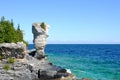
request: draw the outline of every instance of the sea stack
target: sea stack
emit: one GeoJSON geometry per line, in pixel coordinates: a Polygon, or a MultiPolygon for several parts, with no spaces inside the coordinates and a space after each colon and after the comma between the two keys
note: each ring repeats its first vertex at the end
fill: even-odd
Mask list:
{"type": "Polygon", "coordinates": [[[39,59],[43,58],[44,54],[44,49],[46,44],[46,40],[48,36],[47,32],[48,34],[48,26],[43,22],[41,23],[33,23],[32,26],[32,31],[34,39],[33,40],[34,45],[36,49],[36,53],[35,56],[38,60],[39,59]]]}

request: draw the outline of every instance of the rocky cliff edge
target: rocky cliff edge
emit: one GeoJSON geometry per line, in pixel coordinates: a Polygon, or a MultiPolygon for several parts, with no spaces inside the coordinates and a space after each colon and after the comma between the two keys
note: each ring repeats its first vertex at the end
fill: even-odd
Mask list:
{"type": "Polygon", "coordinates": [[[43,23],[33,23],[32,26],[32,31],[34,39],[33,41],[35,46],[35,49],[31,50],[28,51],[22,42],[20,44],[20,42],[16,44],[14,43],[10,44],[8,43],[0,44],[0,51],[2,54],[0,55],[3,55],[4,58],[1,58],[0,63],[0,80],[75,80],[75,76],[69,72],[65,69],[59,66],[57,66],[46,60],[45,59],[44,49],[46,44],[46,40],[48,36],[48,27],[45,23],[41,22],[43,23]],[[16,58],[14,54],[18,54],[18,53],[21,55],[17,55],[17,57],[16,58]],[[4,57],[4,56],[8,55],[7,56],[9,57],[4,57]],[[32,54],[32,56],[30,55],[28,54],[32,54]],[[10,53],[10,55],[7,54],[10,53]],[[22,56],[22,57],[19,56],[23,55],[22,56]]]}

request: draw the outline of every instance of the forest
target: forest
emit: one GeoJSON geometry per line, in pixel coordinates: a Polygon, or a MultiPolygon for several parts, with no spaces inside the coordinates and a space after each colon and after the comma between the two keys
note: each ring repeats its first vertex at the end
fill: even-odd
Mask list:
{"type": "Polygon", "coordinates": [[[18,42],[22,42],[27,43],[23,38],[23,32],[20,28],[20,26],[18,23],[17,29],[15,29],[13,19],[9,20],[6,20],[4,16],[2,16],[0,22],[0,43],[10,43],[14,42],[14,43],[18,42]]]}

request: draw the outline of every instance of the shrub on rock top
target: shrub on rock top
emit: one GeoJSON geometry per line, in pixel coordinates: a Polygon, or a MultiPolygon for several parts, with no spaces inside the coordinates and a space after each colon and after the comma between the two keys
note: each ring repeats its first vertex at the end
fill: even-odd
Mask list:
{"type": "Polygon", "coordinates": [[[40,26],[42,26],[40,27],[46,31],[46,25],[43,21],[40,26]]]}

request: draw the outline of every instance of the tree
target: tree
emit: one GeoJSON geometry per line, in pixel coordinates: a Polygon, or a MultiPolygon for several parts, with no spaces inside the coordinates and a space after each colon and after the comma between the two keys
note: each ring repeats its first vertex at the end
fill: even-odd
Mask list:
{"type": "Polygon", "coordinates": [[[15,38],[14,38],[16,34],[15,35],[15,30],[13,26],[11,25],[10,21],[4,20],[5,21],[1,21],[1,25],[3,29],[2,33],[3,35],[4,42],[9,42],[7,43],[14,42],[15,42],[15,38]]]}
{"type": "Polygon", "coordinates": [[[1,22],[5,20],[5,17],[3,15],[1,18],[1,22]]]}
{"type": "Polygon", "coordinates": [[[4,41],[4,31],[2,25],[0,23],[0,43],[3,43],[4,41]]]}
{"type": "Polygon", "coordinates": [[[13,19],[11,19],[11,25],[14,26],[13,19]]]}
{"type": "Polygon", "coordinates": [[[21,29],[20,30],[20,26],[18,23],[18,26],[17,31],[14,27],[14,24],[12,18],[11,21],[7,20],[6,21],[4,17],[5,16],[1,17],[0,26],[0,43],[4,43],[5,41],[5,43],[18,42],[22,42],[27,43],[27,42],[23,40],[23,33],[21,29]]]}
{"type": "Polygon", "coordinates": [[[20,31],[20,25],[18,23],[18,27],[16,33],[17,31],[17,40],[19,41],[23,41],[23,33],[21,29],[20,31]]]}

